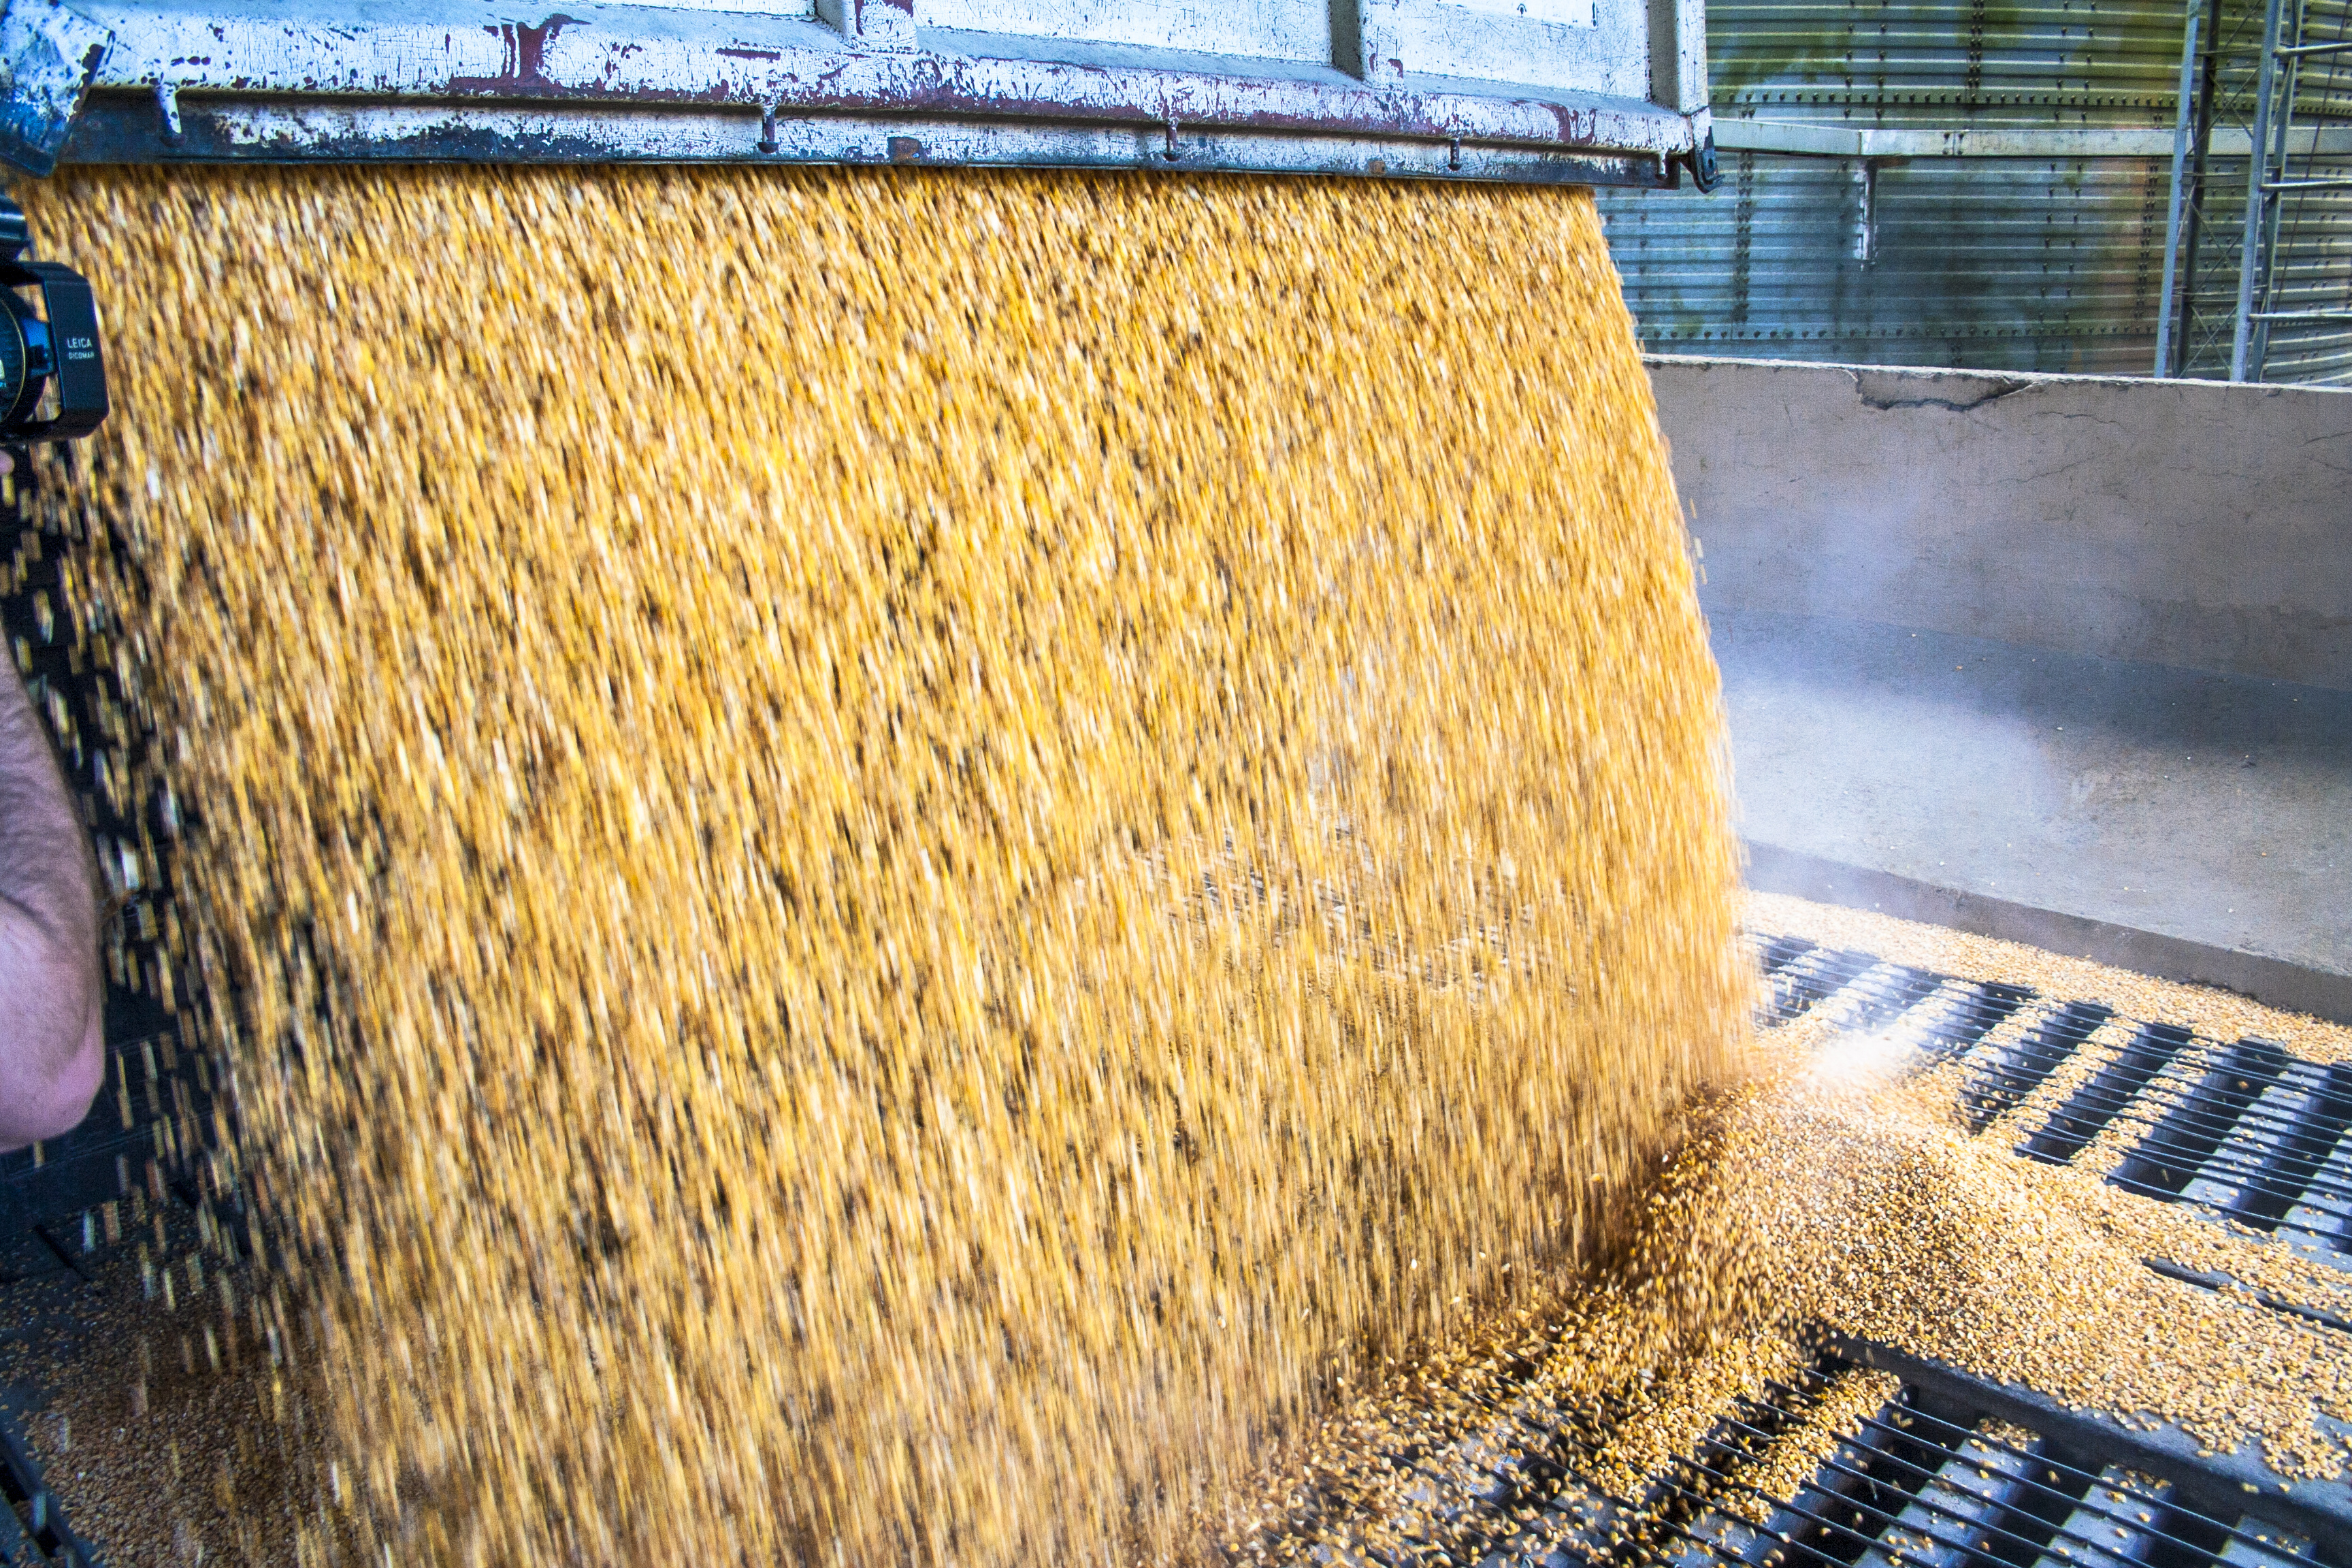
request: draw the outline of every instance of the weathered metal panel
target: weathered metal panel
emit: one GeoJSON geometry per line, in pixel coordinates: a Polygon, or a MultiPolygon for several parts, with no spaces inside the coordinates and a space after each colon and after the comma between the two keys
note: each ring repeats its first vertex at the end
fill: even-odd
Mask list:
{"type": "MultiPolygon", "coordinates": [[[[90,82],[91,106],[64,154],[83,159],[295,158],[867,159],[875,135],[969,149],[982,161],[1141,164],[1551,181],[1571,167],[1593,181],[1656,185],[1705,142],[1707,111],[1679,106],[1703,61],[1653,60],[1660,0],[791,0],[771,12],[591,4],[559,12],[519,12],[511,0],[427,0],[396,6],[363,0],[80,0],[115,37],[90,82]],[[151,101],[147,135],[131,92],[151,101]]],[[[1670,0],[1666,43],[1691,33],[1697,0],[1670,0]]]]}
{"type": "Polygon", "coordinates": [[[74,6],[56,0],[17,0],[0,16],[0,72],[5,72],[5,92],[0,99],[0,158],[35,174],[47,174],[68,136],[70,121],[111,41],[111,31],[74,6]]]}
{"type": "Polygon", "coordinates": [[[1438,76],[1496,80],[1641,98],[1650,95],[1648,6],[1612,3],[1574,6],[1555,3],[1526,16],[1494,13],[1479,15],[1476,26],[1463,26],[1465,8],[1436,0],[1402,0],[1396,20],[1405,68],[1438,76]]]}
{"type": "Polygon", "coordinates": [[[1334,59],[1330,6],[1327,0],[922,0],[917,13],[919,27],[1120,44],[1219,55],[1331,64],[1334,59]]]}

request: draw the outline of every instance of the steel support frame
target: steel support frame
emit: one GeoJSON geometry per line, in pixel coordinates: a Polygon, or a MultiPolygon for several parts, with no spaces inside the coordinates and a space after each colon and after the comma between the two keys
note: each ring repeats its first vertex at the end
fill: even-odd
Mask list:
{"type": "Polygon", "coordinates": [[[2281,30],[2286,0],[2266,0],[2244,215],[2229,380],[2237,384],[2260,374],[2254,363],[2254,298],[2263,268],[2264,242],[2274,194],[2268,189],[2273,108],[2277,84],[2281,30]]]}
{"type": "Polygon", "coordinates": [[[2185,12],[2183,42],[2168,204],[2166,238],[2153,374],[2160,379],[2173,374],[2179,276],[2191,139],[2196,117],[2196,80],[2200,27],[2204,15],[2204,0],[2191,0],[2185,12]]]}
{"type": "Polygon", "coordinates": [[[2179,267],[2179,290],[2171,364],[2165,374],[2177,377],[2184,374],[2191,356],[2190,338],[2196,323],[2197,279],[2208,185],[2208,174],[2215,142],[2223,0],[2206,0],[2203,24],[2202,65],[2198,79],[2195,110],[2195,129],[2185,198],[2179,267]]]}

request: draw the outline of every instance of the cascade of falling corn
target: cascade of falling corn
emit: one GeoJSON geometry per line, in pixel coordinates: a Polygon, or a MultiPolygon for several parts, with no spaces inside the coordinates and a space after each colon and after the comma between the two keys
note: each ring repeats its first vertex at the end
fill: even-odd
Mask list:
{"type": "Polygon", "coordinates": [[[91,656],[131,672],[186,828],[176,847],[177,1001],[235,1084],[235,1159],[282,1242],[277,1300],[335,1454],[306,1563],[341,1544],[404,1563],[1110,1563],[1214,1554],[1223,1498],[1359,1373],[1599,1254],[1669,1142],[1675,1107],[1731,1066],[1742,1029],[1717,698],[1649,389],[1589,193],[1167,177],[821,172],[338,169],[243,172],[74,171],[25,193],[36,233],[98,287],[119,401],[99,440],[42,464],[42,504],[71,511],[105,630],[91,656]]]}

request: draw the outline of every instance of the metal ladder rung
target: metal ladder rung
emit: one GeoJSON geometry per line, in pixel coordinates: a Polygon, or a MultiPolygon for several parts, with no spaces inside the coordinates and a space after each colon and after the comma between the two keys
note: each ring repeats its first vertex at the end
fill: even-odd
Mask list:
{"type": "MultiPolygon", "coordinates": [[[[2292,283],[2283,289],[2282,215],[2295,196],[2352,189],[2352,176],[2291,177],[2301,64],[2311,59],[2323,75],[2336,68],[2336,59],[2352,52],[2352,37],[2307,42],[2305,0],[2264,0],[2256,98],[2252,132],[2229,377],[2233,382],[2263,380],[2272,326],[2278,322],[2341,322],[2352,320],[2352,312],[2280,309],[2282,292],[2293,293],[2292,283]]],[[[2320,156],[2315,127],[2307,160],[2320,156]]],[[[2207,89],[2212,91],[2211,61],[2208,61],[2207,89]]],[[[2194,36],[2194,13],[2188,32],[2194,36]]],[[[2210,0],[2217,16],[2220,0],[2210,0]]]]}

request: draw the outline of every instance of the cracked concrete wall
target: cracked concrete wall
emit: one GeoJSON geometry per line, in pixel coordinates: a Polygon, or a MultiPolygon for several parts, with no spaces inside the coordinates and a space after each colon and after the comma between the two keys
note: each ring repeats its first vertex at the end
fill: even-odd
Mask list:
{"type": "Polygon", "coordinates": [[[1705,552],[1704,603],[1953,632],[2059,650],[2352,689],[2352,390],[1893,369],[1659,356],[1648,361],[1678,484],[1705,552]]]}

